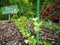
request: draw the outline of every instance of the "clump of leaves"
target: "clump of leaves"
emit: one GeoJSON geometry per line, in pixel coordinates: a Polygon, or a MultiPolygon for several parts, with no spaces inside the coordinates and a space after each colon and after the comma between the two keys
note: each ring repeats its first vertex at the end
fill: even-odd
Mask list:
{"type": "MultiPolygon", "coordinates": [[[[15,23],[18,29],[19,29],[19,32],[21,32],[23,36],[23,38],[27,38],[28,41],[29,41],[29,44],[34,45],[36,44],[36,39],[34,38],[34,36],[31,36],[31,32],[30,32],[31,31],[25,28],[26,20],[29,20],[26,17],[21,17],[15,20],[15,23]],[[32,43],[33,40],[33,43],[32,43]]],[[[29,21],[28,23],[29,23],[28,26],[30,23],[33,23],[29,21]]],[[[29,19],[30,20],[30,19],[29,19]]]]}
{"type": "MultiPolygon", "coordinates": [[[[34,35],[31,34],[30,29],[30,24],[35,22],[31,19],[27,19],[27,18],[23,16],[24,17],[21,17],[17,19],[15,19],[15,23],[17,27],[19,30],[19,32],[21,32],[23,36],[23,38],[27,38],[27,39],[29,43],[29,45],[36,45],[37,42],[38,44],[39,45],[41,42],[41,40],[37,40],[34,35]],[[27,29],[28,28],[27,30],[25,26],[27,24],[28,25],[27,29]],[[26,21],[27,21],[27,22],[26,23],[26,21]]],[[[58,29],[59,27],[59,26],[55,24],[50,21],[45,22],[47,21],[42,21],[40,22],[41,24],[40,28],[41,27],[45,27],[52,30],[54,29],[58,29]],[[42,22],[44,23],[41,23],[42,22]]],[[[45,42],[45,45],[49,43],[47,43],[45,42]]]]}
{"type": "Polygon", "coordinates": [[[54,0],[41,0],[41,10],[45,9],[46,6],[54,2],[54,0]]]}
{"type": "Polygon", "coordinates": [[[49,28],[47,29],[54,30],[58,30],[56,31],[60,30],[60,26],[58,24],[54,23],[49,20],[48,21],[44,21],[44,24],[43,22],[42,27],[49,28]]]}

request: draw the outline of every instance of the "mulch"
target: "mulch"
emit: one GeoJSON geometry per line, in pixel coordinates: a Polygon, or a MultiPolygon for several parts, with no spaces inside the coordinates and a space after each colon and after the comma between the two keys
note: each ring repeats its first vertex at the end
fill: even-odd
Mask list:
{"type": "Polygon", "coordinates": [[[15,25],[13,21],[1,21],[0,24],[0,45],[26,45],[24,41],[24,37],[23,39],[22,35],[18,30],[15,25]]]}

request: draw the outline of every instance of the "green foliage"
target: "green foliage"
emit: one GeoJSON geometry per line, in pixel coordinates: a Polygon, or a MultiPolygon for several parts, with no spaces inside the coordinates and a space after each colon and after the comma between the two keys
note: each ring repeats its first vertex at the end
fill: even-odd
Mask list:
{"type": "Polygon", "coordinates": [[[43,22],[40,27],[44,27],[50,29],[51,30],[55,30],[59,31],[60,30],[60,26],[58,24],[54,23],[49,20],[47,21],[43,21],[43,22]]]}
{"type": "Polygon", "coordinates": [[[29,45],[36,45],[36,41],[37,42],[35,38],[33,37],[35,36],[32,36],[28,38],[29,42],[29,45]]]}
{"type": "Polygon", "coordinates": [[[8,19],[8,15],[2,15],[2,11],[0,7],[0,20],[7,20],[8,19]]]}
{"type": "MultiPolygon", "coordinates": [[[[5,6],[17,4],[18,6],[19,11],[18,14],[14,15],[13,15],[11,19],[14,20],[14,21],[16,25],[19,30],[19,32],[21,32],[23,36],[23,38],[27,38],[29,42],[29,45],[36,45],[37,42],[37,45],[40,45],[41,41],[42,40],[37,40],[36,37],[31,34],[30,30],[29,26],[30,28],[30,24],[34,23],[32,24],[36,23],[31,19],[35,16],[36,16],[36,10],[37,4],[37,0],[36,1],[34,0],[1,0],[0,3],[0,7],[5,6]],[[28,25],[27,29],[28,28],[27,30],[25,25],[27,24],[28,25]],[[27,22],[26,23],[26,21],[27,21],[27,22]]],[[[43,27],[53,30],[58,30],[59,33],[60,31],[60,27],[59,26],[55,24],[50,21],[48,21],[46,22],[41,20],[40,23],[40,25],[38,26],[43,27]]],[[[41,4],[40,2],[41,6],[41,10],[43,10],[47,5],[52,3],[53,2],[55,1],[53,0],[41,0],[41,4]]],[[[0,10],[0,19],[8,19],[8,15],[3,15],[1,14],[2,12],[0,8],[0,10]]],[[[46,41],[44,45],[51,45],[48,43],[46,41]]],[[[37,22],[36,25],[38,25],[37,22]]],[[[38,28],[37,27],[37,29],[38,29],[38,28]]]]}
{"type": "Polygon", "coordinates": [[[53,45],[51,43],[45,42],[44,41],[44,45],[53,45]]]}
{"type": "Polygon", "coordinates": [[[16,25],[19,30],[19,32],[21,32],[23,36],[23,38],[27,38],[28,42],[29,40],[29,45],[36,45],[37,42],[41,42],[38,40],[32,35],[31,34],[30,30],[29,30],[25,28],[26,22],[28,20],[28,25],[32,23],[33,21],[30,19],[27,19],[27,18],[23,16],[24,17],[17,18],[19,19],[14,19],[16,25]]]}
{"type": "Polygon", "coordinates": [[[54,0],[41,0],[41,4],[40,2],[41,6],[41,10],[43,10],[43,9],[48,7],[46,6],[54,2],[54,0]]]}
{"type": "MultiPolygon", "coordinates": [[[[27,38],[28,41],[29,42],[29,45],[36,45],[37,42],[37,45],[40,45],[41,44],[41,40],[37,40],[35,36],[31,34],[30,29],[26,29],[25,26],[26,25],[26,21],[29,21],[27,22],[29,26],[31,23],[34,23],[34,21],[33,20],[31,20],[31,18],[30,19],[28,19],[25,16],[22,17],[22,16],[19,18],[18,19],[14,19],[15,23],[18,29],[19,29],[19,32],[21,32],[23,36],[23,38],[27,38]]],[[[49,43],[45,42],[45,45],[48,44],[50,45],[49,43]]],[[[43,20],[42,22],[44,22],[45,24],[49,24],[44,22],[43,20]]],[[[42,25],[41,26],[44,25],[41,23],[42,25]]],[[[49,22],[50,23],[50,22],[49,22]]]]}
{"type": "MultiPolygon", "coordinates": [[[[2,0],[0,1],[0,5],[1,7],[4,6],[15,5],[15,4],[19,6],[18,7],[19,11],[17,15],[20,16],[24,16],[29,17],[27,18],[34,17],[35,16],[36,18],[36,10],[37,4],[37,0],[4,0],[6,1],[2,0]]],[[[40,7],[41,10],[45,8],[46,6],[47,5],[55,1],[53,0],[41,0],[40,5],[41,3],[41,9],[40,7]]]]}
{"type": "Polygon", "coordinates": [[[0,20],[7,20],[8,19],[8,15],[4,15],[0,14],[0,20]]]}
{"type": "Polygon", "coordinates": [[[17,15],[13,15],[11,19],[14,20],[12,19],[17,19],[19,17],[17,15]]]}

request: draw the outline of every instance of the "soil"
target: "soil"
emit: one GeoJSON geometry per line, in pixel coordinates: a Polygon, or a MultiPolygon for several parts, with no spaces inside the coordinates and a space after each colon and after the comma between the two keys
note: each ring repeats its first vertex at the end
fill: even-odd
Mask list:
{"type": "Polygon", "coordinates": [[[50,30],[46,28],[41,28],[40,31],[40,35],[43,37],[44,41],[47,41],[53,44],[54,45],[60,45],[60,33],[57,32],[59,31],[54,30],[50,30]]]}
{"type": "Polygon", "coordinates": [[[24,37],[23,39],[22,35],[18,30],[15,25],[13,21],[1,21],[0,24],[0,45],[28,45],[24,43],[24,37]]]}

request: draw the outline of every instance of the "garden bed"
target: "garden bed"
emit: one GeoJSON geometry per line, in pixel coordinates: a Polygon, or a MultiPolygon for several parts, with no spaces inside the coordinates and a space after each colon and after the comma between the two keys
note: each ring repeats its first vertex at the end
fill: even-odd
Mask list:
{"type": "Polygon", "coordinates": [[[24,42],[24,40],[21,33],[19,32],[14,23],[15,22],[9,21],[1,21],[0,24],[0,45],[26,45],[24,42]]]}
{"type": "MultiPolygon", "coordinates": [[[[37,42],[35,42],[35,41],[38,41],[36,40],[36,36],[35,33],[33,31],[34,29],[33,29],[34,27],[31,25],[30,29],[32,29],[32,30],[29,30],[32,31],[30,36],[29,37],[28,36],[23,34],[23,32],[20,33],[20,29],[19,29],[15,26],[16,24],[13,21],[0,21],[0,45],[31,45],[25,42],[25,40],[34,41],[36,44],[37,42]],[[34,36],[34,38],[30,38],[34,36]],[[32,26],[33,28],[31,28],[32,26]],[[28,37],[27,39],[26,37],[28,37]],[[31,39],[33,39],[31,40],[31,39]],[[32,32],[33,32],[33,33],[32,32]],[[23,35],[22,34],[23,34],[23,35]],[[25,38],[24,37],[25,37],[25,38]],[[26,38],[26,39],[25,38],[26,38]]],[[[40,28],[40,35],[43,37],[43,40],[42,41],[40,41],[40,43],[49,42],[49,43],[52,43],[52,45],[60,45],[59,41],[60,42],[60,38],[59,37],[60,37],[60,33],[57,30],[50,30],[50,29],[43,27],[40,28]]],[[[24,33],[30,34],[29,33],[27,33],[28,31],[26,30],[24,31],[24,33]]],[[[21,30],[22,32],[23,30],[21,30]]],[[[44,45],[46,45],[45,43],[44,45]]],[[[30,42],[29,42],[30,43],[30,42]]],[[[32,44],[32,43],[31,43],[32,44]]]]}
{"type": "Polygon", "coordinates": [[[40,34],[44,39],[44,41],[47,41],[53,44],[54,45],[60,45],[60,42],[59,44],[60,40],[60,33],[57,32],[59,31],[51,30],[50,30],[46,28],[41,28],[40,33],[40,34]]]}

